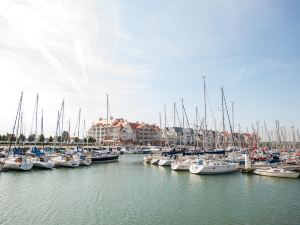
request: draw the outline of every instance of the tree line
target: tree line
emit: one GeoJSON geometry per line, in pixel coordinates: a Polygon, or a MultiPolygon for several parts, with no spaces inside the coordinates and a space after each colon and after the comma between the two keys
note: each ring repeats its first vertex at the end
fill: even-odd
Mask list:
{"type": "MultiPolygon", "coordinates": [[[[6,143],[13,142],[22,143],[27,142],[31,142],[31,143],[36,141],[39,143],[52,143],[56,142],[59,143],[61,142],[66,143],[71,142],[71,138],[67,131],[64,131],[61,136],[57,136],[56,138],[52,136],[49,136],[47,139],[43,134],[39,135],[38,134],[37,140],[35,134],[31,134],[26,137],[26,136],[22,134],[17,137],[13,134],[0,135],[0,142],[4,142],[6,143]]],[[[73,138],[72,142],[76,143],[79,142],[90,143],[94,143],[97,141],[91,137],[82,139],[84,140],[79,140],[78,137],[74,137],[76,138],[73,138]]]]}

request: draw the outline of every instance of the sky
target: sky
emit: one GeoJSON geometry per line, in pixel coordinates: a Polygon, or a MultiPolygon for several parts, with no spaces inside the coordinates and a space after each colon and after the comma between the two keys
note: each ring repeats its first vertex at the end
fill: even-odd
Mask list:
{"type": "MultiPolygon", "coordinates": [[[[296,0],[216,0],[212,1],[196,0],[154,0],[150,1],[142,0],[0,0],[0,91],[1,99],[0,122],[0,133],[11,132],[21,92],[24,91],[24,120],[26,132],[30,134],[36,94],[40,96],[39,118],[43,108],[45,135],[55,134],[57,112],[63,99],[65,99],[65,120],[71,117],[71,132],[74,128],[79,108],[88,127],[99,118],[106,117],[106,94],[109,95],[110,110],[113,117],[119,117],[134,121],[159,124],[159,113],[164,114],[164,103],[169,127],[173,125],[173,102],[177,103],[179,113],[181,113],[180,101],[183,99],[191,127],[195,120],[195,107],[199,107],[200,117],[204,116],[203,83],[202,76],[206,76],[207,94],[210,104],[207,115],[209,128],[213,128],[212,118],[216,119],[218,130],[221,123],[221,88],[223,86],[228,107],[234,102],[235,130],[240,123],[242,131],[251,130],[252,125],[259,121],[262,126],[264,120],[269,128],[274,127],[276,119],[288,128],[293,125],[300,128],[299,110],[300,54],[300,2],[296,0]]],[[[226,129],[230,128],[227,120],[226,129]]]]}

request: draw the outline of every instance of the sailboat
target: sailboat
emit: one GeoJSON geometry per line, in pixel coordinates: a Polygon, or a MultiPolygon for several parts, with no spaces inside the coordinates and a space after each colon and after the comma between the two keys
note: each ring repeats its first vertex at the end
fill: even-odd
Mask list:
{"type": "MultiPolygon", "coordinates": [[[[34,168],[45,169],[50,169],[54,168],[55,165],[53,161],[47,156],[46,156],[44,152],[40,150],[37,146],[37,138],[38,140],[37,133],[37,119],[38,109],[39,95],[37,94],[34,112],[35,116],[35,145],[34,147],[30,149],[29,154],[31,154],[33,157],[33,166],[34,168]]],[[[42,110],[41,125],[41,135],[43,135],[43,112],[42,110]]]]}
{"type": "MultiPolygon", "coordinates": [[[[270,167],[263,169],[255,169],[254,172],[255,174],[259,175],[275,177],[286,178],[298,178],[300,174],[300,173],[294,171],[290,171],[283,168],[282,167],[282,157],[280,157],[281,159],[281,166],[278,168],[274,168],[270,167]]],[[[279,133],[280,128],[279,121],[276,121],[277,142],[280,146],[281,143],[280,132],[279,133]]],[[[281,152],[280,150],[280,154],[281,156],[281,152]]]]}
{"type": "Polygon", "coordinates": [[[254,173],[258,175],[269,176],[273,177],[290,178],[298,178],[300,174],[300,173],[294,171],[290,171],[283,168],[273,168],[269,167],[271,168],[262,169],[258,169],[254,170],[254,173]]]}
{"type": "Polygon", "coordinates": [[[195,174],[221,174],[233,172],[237,171],[239,168],[239,164],[237,163],[228,162],[223,160],[218,160],[220,161],[214,160],[198,160],[193,164],[191,165],[189,169],[190,173],[195,174]]]}
{"type": "MultiPolygon", "coordinates": [[[[108,150],[104,151],[98,149],[94,150],[91,151],[91,156],[93,164],[94,163],[111,162],[118,162],[119,154],[117,151],[110,151],[109,147],[108,150]]],[[[109,132],[108,115],[108,110],[109,112],[108,106],[109,108],[109,102],[108,95],[106,95],[106,118],[107,116],[106,123],[106,131],[107,139],[108,141],[109,132]]]]}
{"type": "MultiPolygon", "coordinates": [[[[91,164],[92,160],[86,153],[83,149],[79,147],[79,137],[80,125],[81,109],[79,109],[79,111],[77,123],[75,129],[75,131],[77,127],[77,146],[75,150],[76,153],[79,157],[80,161],[80,165],[87,166],[89,166],[91,164]]],[[[85,119],[84,121],[84,125],[83,132],[85,131],[85,119]]],[[[85,138],[83,134],[83,139],[85,138]]]]}
{"type": "Polygon", "coordinates": [[[22,92],[19,103],[17,113],[14,124],[13,128],[12,135],[9,147],[7,158],[2,161],[2,169],[5,170],[13,170],[26,171],[30,170],[33,166],[33,162],[26,156],[25,151],[22,147],[21,149],[20,143],[24,141],[22,140],[19,137],[19,147],[17,147],[11,148],[13,138],[14,134],[16,138],[16,143],[14,144],[17,144],[18,140],[18,136],[19,132],[21,138],[23,131],[23,117],[22,110],[23,92],[22,92]],[[16,131],[16,135],[15,135],[15,131],[16,131]]]}
{"type": "MultiPolygon", "coordinates": [[[[74,168],[79,166],[80,164],[80,160],[78,156],[79,155],[74,154],[73,150],[69,152],[66,152],[63,154],[53,158],[52,159],[55,164],[55,166],[62,167],[67,167],[74,168]]],[[[58,132],[60,137],[63,129],[64,105],[64,99],[61,106],[61,110],[58,113],[58,117],[56,133],[56,138],[54,139],[57,139],[58,132]]],[[[60,140],[60,146],[62,141],[63,140],[60,140]]]]}

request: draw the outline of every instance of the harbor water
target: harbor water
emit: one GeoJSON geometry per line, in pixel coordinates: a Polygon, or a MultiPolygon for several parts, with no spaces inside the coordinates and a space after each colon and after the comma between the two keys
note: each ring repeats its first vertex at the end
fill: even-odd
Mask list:
{"type": "Polygon", "coordinates": [[[94,165],[72,169],[64,168],[49,170],[33,170],[29,172],[0,172],[0,225],[11,224],[15,225],[22,224],[70,224],[75,225],[80,224],[127,225],[156,224],[162,225],[225,224],[284,224],[295,225],[300,223],[300,179],[289,179],[240,174],[240,172],[223,175],[203,176],[195,175],[185,172],[175,172],[168,168],[144,164],[142,161],[143,155],[124,155],[119,157],[119,162],[94,165]]]}

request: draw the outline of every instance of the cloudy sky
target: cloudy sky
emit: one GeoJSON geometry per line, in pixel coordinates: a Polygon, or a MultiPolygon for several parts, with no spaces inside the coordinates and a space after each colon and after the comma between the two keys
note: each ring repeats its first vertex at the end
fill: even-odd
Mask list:
{"type": "MultiPolygon", "coordinates": [[[[251,122],[266,121],[269,127],[274,126],[274,120],[279,120],[287,126],[295,125],[300,127],[299,112],[300,54],[300,3],[296,0],[264,0],[217,0],[213,1],[155,0],[150,1],[132,0],[0,0],[0,89],[1,99],[0,122],[0,133],[11,131],[20,95],[24,90],[24,115],[26,132],[30,132],[36,93],[40,94],[40,107],[44,109],[45,135],[54,135],[57,112],[63,99],[66,101],[66,118],[70,118],[74,125],[80,106],[88,125],[106,115],[105,102],[105,94],[109,94],[111,115],[115,117],[122,117],[134,121],[143,121],[157,124],[159,120],[158,112],[163,112],[163,105],[166,103],[168,122],[172,126],[172,105],[174,101],[179,105],[183,97],[191,125],[195,119],[195,106],[199,107],[201,116],[203,116],[203,85],[202,76],[206,75],[208,95],[213,113],[220,125],[220,107],[221,103],[220,86],[224,87],[226,97],[229,105],[233,101],[235,105],[236,124],[240,123],[243,129],[251,129],[251,122]]],[[[211,118],[210,109],[207,115],[211,118]]]]}

